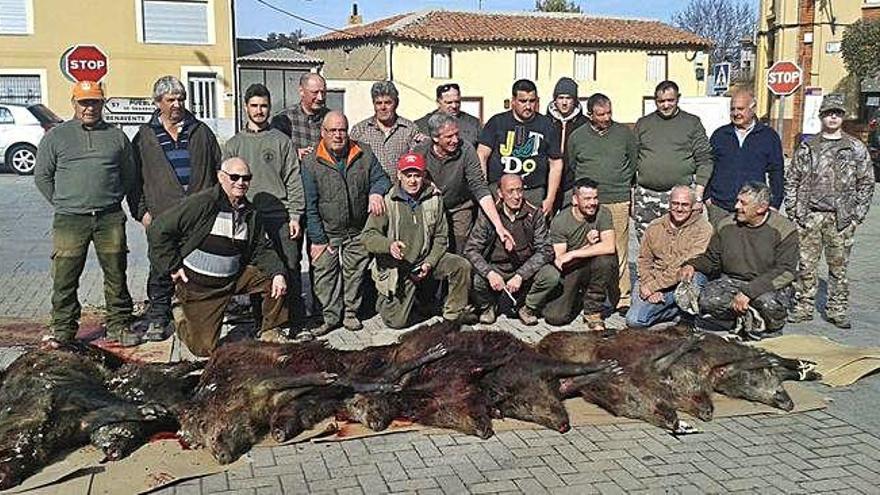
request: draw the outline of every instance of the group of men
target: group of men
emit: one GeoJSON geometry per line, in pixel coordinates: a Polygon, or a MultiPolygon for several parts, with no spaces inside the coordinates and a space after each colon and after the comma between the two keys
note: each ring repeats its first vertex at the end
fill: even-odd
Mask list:
{"type": "Polygon", "coordinates": [[[152,88],[157,111],[132,140],[100,118],[105,97],[99,84],[81,81],[73,87],[74,118],[49,132],[37,150],[36,185],[53,206],[53,338],[66,341],[75,337],[80,313],[76,292],[89,243],[93,242],[104,273],[107,335],[125,345],[167,338],[171,330],[171,300],[176,296],[183,311],[175,330],[194,355],[206,356],[217,345],[225,309],[234,294],[255,294],[261,338],[278,339],[305,318],[301,255],[308,255],[314,311],[321,311],[322,323],[295,336],[311,339],[339,328],[358,331],[367,275],[375,286],[376,309],[387,327],[404,328],[428,316],[438,305],[445,320],[493,323],[500,308],[510,308],[524,324],[568,324],[581,314],[587,330],[603,330],[606,315],[619,310],[631,325],[644,327],[678,318],[694,319],[751,337],[780,330],[785,322],[812,319],[815,303],[817,262],[824,247],[829,268],[828,321],[849,329],[846,267],[855,227],[865,219],[873,190],[873,173],[866,147],[840,129],[846,111],[838,95],[827,95],[820,110],[822,133],[800,145],[786,171],[779,136],[755,118],[753,94],[738,91],[731,97],[731,122],[707,137],[699,118],[680,109],[678,85],[664,80],[655,89],[656,110],[638,120],[632,129],[613,120],[611,99],[597,92],[581,103],[576,82],[564,77],[556,85],[545,115],[538,112],[537,87],[526,79],[513,83],[509,109],[485,123],[461,110],[461,90],[454,82],[436,87],[437,109],[414,122],[397,114],[400,97],[393,82],[376,82],[371,89],[374,115],[350,127],[346,115],[326,108],[326,81],[311,72],[300,79],[300,103],[272,117],[270,92],[261,84],[250,85],[243,98],[247,119],[243,129],[221,147],[210,129],[185,109],[186,89],[174,76],[161,77],[152,88]],[[132,304],[125,278],[127,252],[122,199],[147,231],[150,257],[148,327],[143,335],[132,330],[132,304]],[[637,283],[632,287],[629,266],[630,217],[639,242],[637,283]],[[784,199],[787,217],[778,211],[784,199]]]}

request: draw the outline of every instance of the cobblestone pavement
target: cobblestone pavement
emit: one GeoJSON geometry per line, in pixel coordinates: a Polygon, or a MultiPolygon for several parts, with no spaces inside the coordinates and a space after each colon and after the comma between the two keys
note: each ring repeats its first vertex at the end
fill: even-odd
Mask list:
{"type": "MultiPolygon", "coordinates": [[[[832,389],[816,384],[807,385],[833,400],[827,410],[782,416],[766,415],[721,419],[699,425],[704,433],[677,438],[641,423],[575,428],[565,435],[543,430],[507,431],[485,441],[457,434],[404,433],[343,442],[257,448],[248,455],[250,462],[243,468],[178,484],[159,492],[165,494],[376,493],[494,493],[498,492],[553,493],[880,493],[880,417],[875,413],[880,394],[880,377],[871,376],[846,389],[832,389]]],[[[0,317],[47,317],[51,283],[49,268],[51,214],[30,179],[3,174],[0,183],[0,317]]],[[[877,345],[880,322],[880,259],[874,250],[880,242],[880,211],[877,200],[867,222],[857,233],[850,270],[854,329],[844,333],[824,322],[818,314],[814,322],[786,327],[786,332],[825,335],[847,344],[877,345]]],[[[136,299],[143,299],[147,268],[144,233],[138,224],[129,221],[129,286],[136,299]]],[[[393,340],[397,333],[381,329],[375,317],[359,335],[338,331],[330,335],[331,344],[341,347],[381,344],[393,340]]],[[[79,293],[84,302],[102,305],[100,270],[91,254],[79,293]]],[[[531,341],[550,331],[543,325],[527,328],[503,317],[497,325],[531,341]]],[[[12,354],[0,348],[0,364],[12,354]]]]}

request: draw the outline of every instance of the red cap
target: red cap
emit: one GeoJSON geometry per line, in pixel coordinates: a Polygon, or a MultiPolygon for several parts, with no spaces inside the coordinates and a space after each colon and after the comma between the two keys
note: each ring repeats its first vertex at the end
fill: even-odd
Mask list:
{"type": "Polygon", "coordinates": [[[426,164],[423,156],[415,153],[406,153],[398,160],[397,167],[398,171],[417,170],[424,172],[426,169],[426,164]]]}

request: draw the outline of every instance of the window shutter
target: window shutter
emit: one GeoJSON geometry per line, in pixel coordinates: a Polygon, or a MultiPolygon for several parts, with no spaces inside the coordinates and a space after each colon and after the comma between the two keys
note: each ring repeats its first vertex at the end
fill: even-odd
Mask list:
{"type": "Polygon", "coordinates": [[[647,63],[646,80],[650,82],[659,82],[667,79],[667,58],[665,54],[648,54],[647,63]]]}
{"type": "Polygon", "coordinates": [[[451,78],[451,48],[432,48],[432,77],[435,78],[446,79],[451,78]]]}
{"type": "Polygon", "coordinates": [[[208,22],[208,3],[204,1],[168,0],[143,0],[144,43],[205,44],[209,43],[208,22]]]}
{"type": "Polygon", "coordinates": [[[533,51],[517,51],[515,55],[515,79],[528,79],[534,82],[537,78],[537,52],[533,51]]]}
{"type": "Polygon", "coordinates": [[[576,80],[592,81],[596,80],[595,69],[596,52],[576,52],[575,55],[574,74],[576,80]]]}
{"type": "Polygon", "coordinates": [[[30,0],[0,0],[0,33],[5,34],[28,34],[27,9],[27,2],[30,0]]]}

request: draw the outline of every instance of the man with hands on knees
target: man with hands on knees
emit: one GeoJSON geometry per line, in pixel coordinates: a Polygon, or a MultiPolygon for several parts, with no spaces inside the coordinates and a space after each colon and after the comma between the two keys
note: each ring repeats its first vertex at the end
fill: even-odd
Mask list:
{"type": "Polygon", "coordinates": [[[263,229],[261,215],[246,198],[252,176],[248,165],[241,158],[228,158],[217,173],[218,185],[191,196],[153,221],[148,230],[151,264],[171,275],[183,313],[183,320],[178,323],[178,335],[192,353],[198,356],[208,356],[218,343],[225,309],[234,294],[261,293],[271,296],[264,299],[261,330],[271,330],[287,324],[288,318],[284,297],[287,291],[284,266],[263,229]]]}

